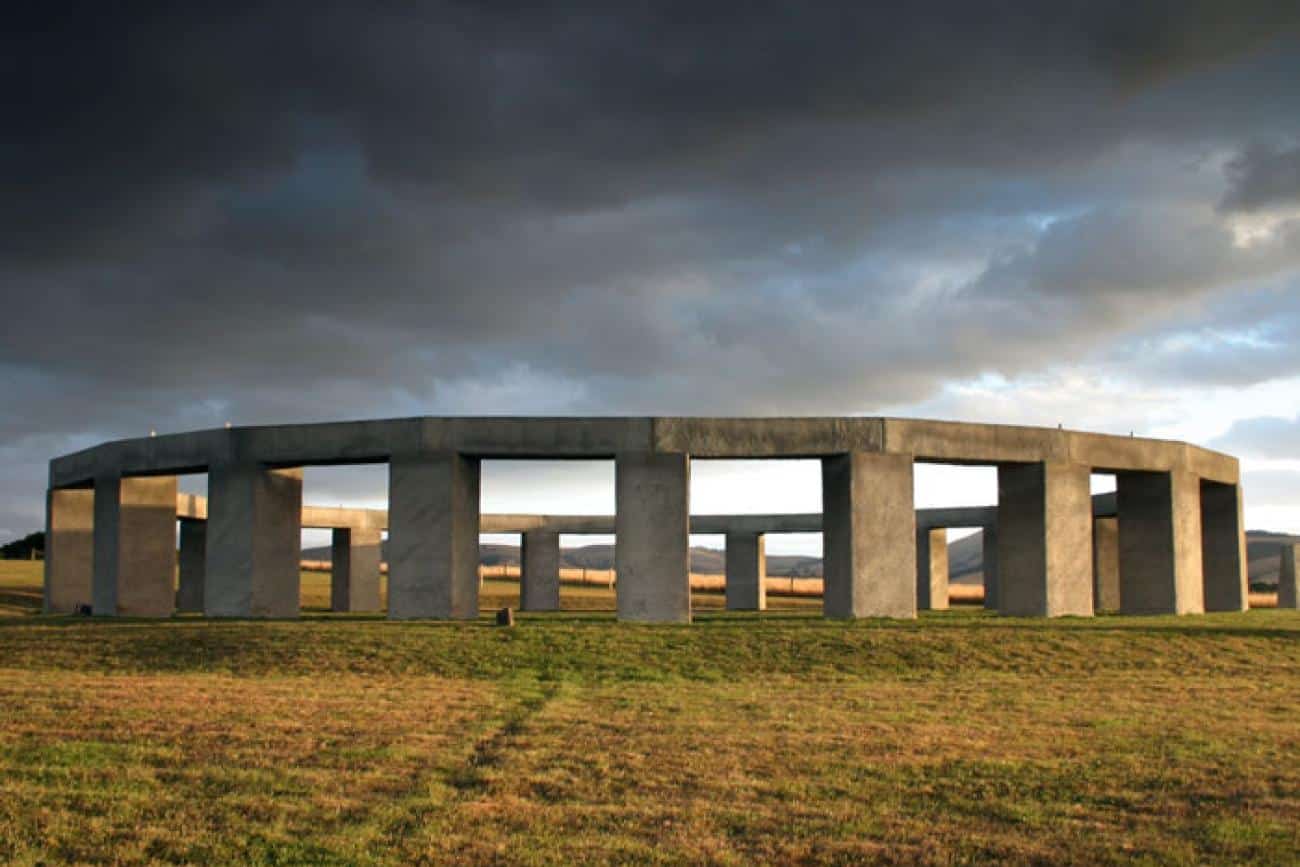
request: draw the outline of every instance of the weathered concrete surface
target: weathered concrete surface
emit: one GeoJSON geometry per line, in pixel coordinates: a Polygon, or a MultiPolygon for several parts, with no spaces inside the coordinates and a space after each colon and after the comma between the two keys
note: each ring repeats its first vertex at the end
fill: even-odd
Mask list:
{"type": "Polygon", "coordinates": [[[1115,612],[1121,610],[1121,594],[1118,519],[1113,517],[1100,517],[1094,519],[1093,530],[1093,580],[1094,610],[1099,611],[1115,612]]]}
{"type": "Polygon", "coordinates": [[[1007,465],[998,467],[999,502],[998,513],[999,612],[1014,616],[1090,616],[1093,612],[1090,558],[1079,553],[1091,551],[1092,514],[1088,467],[1065,462],[1007,465]]]}
{"type": "Polygon", "coordinates": [[[949,610],[949,568],[947,538],[947,530],[943,528],[924,529],[918,528],[916,534],[917,555],[917,610],[949,610]]]}
{"type": "Polygon", "coordinates": [[[433,618],[472,619],[478,617],[478,549],[481,464],[479,460],[447,452],[396,457],[390,463],[390,486],[389,591],[388,616],[392,619],[433,618]]]}
{"type": "Polygon", "coordinates": [[[916,509],[916,524],[918,530],[941,528],[947,529],[969,527],[997,527],[997,506],[976,506],[974,507],[948,507],[916,509]]]}
{"type": "Polygon", "coordinates": [[[204,611],[207,524],[205,520],[182,519],[180,523],[178,567],[178,587],[176,601],[177,611],[189,613],[200,613],[204,611]]]}
{"type": "MultiPolygon", "coordinates": [[[[212,478],[233,473],[232,467],[268,468],[389,461],[394,478],[411,455],[452,455],[470,463],[483,458],[612,458],[623,455],[778,458],[823,457],[823,480],[841,477],[841,488],[824,498],[838,503],[839,512],[827,515],[827,613],[839,617],[898,611],[892,596],[898,565],[906,560],[910,598],[916,599],[914,529],[920,519],[909,506],[905,517],[866,502],[868,496],[854,488],[854,469],[869,455],[882,455],[882,466],[923,461],[998,465],[1014,487],[1027,478],[1019,467],[1043,466],[1044,502],[1024,498],[1030,515],[1019,517],[1014,541],[1000,532],[998,596],[1004,611],[1084,614],[1083,594],[1091,601],[1091,581],[1077,587],[1065,553],[1071,544],[1089,539],[1072,507],[1063,507],[1057,489],[1074,498],[1075,468],[1123,474],[1168,474],[1175,482],[1175,561],[1184,562],[1191,527],[1202,522],[1202,507],[1184,494],[1186,480],[1236,486],[1240,471],[1235,458],[1183,443],[1040,428],[876,418],[478,418],[440,417],[224,429],[110,442],[50,461],[50,488],[59,489],[98,483],[107,491],[110,479],[208,470],[212,478]],[[1026,533],[1042,537],[1009,563],[1006,553],[1019,550],[1026,533]],[[906,557],[898,553],[897,530],[905,522],[909,527],[906,557]],[[873,538],[883,543],[871,552],[860,540],[873,538]],[[881,514],[872,528],[861,515],[881,514]]],[[[258,602],[229,575],[255,573],[254,562],[277,560],[288,547],[282,525],[343,520],[339,514],[284,517],[276,508],[276,526],[269,529],[251,517],[258,509],[250,492],[241,507],[230,506],[210,519],[207,582],[225,582],[220,599],[205,591],[205,605],[229,612],[287,608],[288,593],[271,593],[275,602],[258,602]]],[[[476,608],[477,582],[470,591],[464,553],[471,548],[464,521],[455,517],[441,542],[420,542],[410,532],[432,530],[433,521],[420,504],[395,523],[407,522],[399,571],[410,584],[396,587],[400,616],[445,616],[433,612],[476,608]]],[[[1199,582],[1199,606],[1234,607],[1239,595],[1240,540],[1226,529],[1205,534],[1202,556],[1214,579],[1199,582]]],[[[104,545],[96,545],[95,563],[116,561],[115,531],[104,530],[104,545]]],[[[619,517],[620,534],[660,539],[666,532],[662,526],[634,529],[619,517]]],[[[377,510],[360,510],[373,529],[388,519],[377,510]]],[[[1176,566],[1177,582],[1192,582],[1190,567],[1176,566]]],[[[1011,512],[1005,503],[998,505],[998,524],[1004,525],[1011,512]]],[[[410,484],[402,495],[415,504],[417,483],[410,484]]],[[[969,516],[933,519],[968,526],[969,516]]],[[[1214,509],[1210,493],[1204,511],[1206,526],[1214,509]]],[[[477,503],[466,514],[478,526],[477,503]]],[[[1184,605],[1182,588],[1175,590],[1176,607],[1184,605]]],[[[240,484],[220,482],[230,494],[240,484]]],[[[556,529],[532,524],[527,530],[556,529]]]]}
{"type": "Polygon", "coordinates": [[[1285,609],[1295,609],[1300,608],[1300,572],[1297,568],[1297,560],[1300,555],[1300,545],[1289,544],[1281,547],[1281,564],[1278,589],[1278,607],[1285,609]]]}
{"type": "Polygon", "coordinates": [[[387,510],[375,509],[331,507],[323,507],[304,505],[302,512],[301,524],[304,528],[327,529],[358,529],[380,531],[387,529],[388,517],[387,510]]]}
{"type": "Polygon", "coordinates": [[[982,532],[982,556],[983,564],[982,568],[984,589],[984,600],[983,607],[987,610],[996,611],[999,605],[998,576],[998,532],[996,527],[985,527],[982,532]]]}
{"type": "Polygon", "coordinates": [[[766,569],[765,536],[759,533],[733,532],[726,535],[725,566],[725,601],[727,610],[766,610],[766,569]]]}
{"type": "Polygon", "coordinates": [[[94,614],[103,616],[166,617],[174,612],[176,569],[176,477],[123,478],[113,474],[96,478],[94,492],[94,570],[92,592],[94,614]]]}
{"type": "Polygon", "coordinates": [[[533,530],[521,533],[521,572],[520,605],[522,611],[557,611],[560,607],[560,533],[544,530],[533,530]]]}
{"type": "Polygon", "coordinates": [[[1249,606],[1248,568],[1240,486],[1202,480],[1200,488],[1201,501],[1202,569],[1204,588],[1204,607],[1206,611],[1245,611],[1249,606]]]}
{"type": "Polygon", "coordinates": [[[99,475],[170,474],[199,471],[218,464],[243,463],[289,466],[382,462],[401,454],[455,452],[478,458],[610,458],[620,453],[689,453],[699,457],[772,458],[826,457],[847,452],[881,452],[910,455],[921,461],[981,464],[1060,462],[1082,464],[1101,472],[1184,470],[1221,483],[1237,484],[1239,472],[1235,458],[1182,443],[1041,428],[882,418],[572,418],[432,417],[211,430],[111,442],[52,460],[50,470],[50,488],[83,486],[99,475]]]}
{"type": "Polygon", "coordinates": [[[792,513],[784,514],[695,515],[691,517],[691,532],[695,534],[714,534],[725,535],[730,533],[751,534],[818,533],[822,531],[822,517],[820,513],[792,513]]]}
{"type": "Polygon", "coordinates": [[[1204,609],[1204,592],[1202,574],[1201,513],[1198,478],[1187,472],[1126,472],[1117,475],[1121,612],[1131,614],[1201,613],[1204,609]]]}
{"type": "Polygon", "coordinates": [[[880,452],[883,444],[883,420],[876,418],[728,418],[671,417],[652,419],[655,451],[673,453],[683,452],[699,458],[814,458],[850,452],[880,452]]]}
{"type": "Polygon", "coordinates": [[[913,465],[910,456],[855,452],[822,459],[824,579],[824,609],[826,616],[837,618],[883,617],[906,618],[916,617],[916,583],[915,514],[913,507],[913,465]]]}
{"type": "Polygon", "coordinates": [[[625,453],[616,458],[616,544],[615,551],[617,611],[620,620],[651,622],[689,622],[691,618],[689,580],[689,458],[683,454],[625,453]]]}
{"type": "Polygon", "coordinates": [[[190,493],[178,492],[177,496],[176,515],[179,520],[191,519],[190,520],[206,521],[208,516],[207,509],[207,500],[206,496],[190,493]]]}
{"type": "Polygon", "coordinates": [[[55,489],[47,492],[46,546],[44,568],[44,597],[43,610],[47,613],[73,613],[78,606],[92,604],[94,556],[93,526],[94,516],[94,489],[55,489]]]}
{"type": "Polygon", "coordinates": [[[455,451],[481,458],[555,458],[610,459],[621,453],[652,451],[654,418],[641,417],[428,417],[420,419],[423,450],[429,451],[455,451]]]}
{"type": "Polygon", "coordinates": [[[377,611],[383,608],[381,596],[381,549],[382,535],[380,530],[361,527],[332,529],[331,542],[331,610],[335,612],[360,612],[377,611]]]}
{"type": "Polygon", "coordinates": [[[300,574],[302,490],[302,469],[271,469],[255,464],[222,464],[210,468],[204,598],[205,614],[212,617],[297,617],[300,610],[300,574]]]}

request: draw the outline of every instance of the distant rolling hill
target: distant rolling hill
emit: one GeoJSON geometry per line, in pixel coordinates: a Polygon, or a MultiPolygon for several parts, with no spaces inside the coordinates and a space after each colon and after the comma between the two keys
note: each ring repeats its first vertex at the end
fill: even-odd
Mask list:
{"type": "MultiPolygon", "coordinates": [[[[603,544],[561,549],[561,566],[565,568],[584,568],[596,570],[612,569],[614,562],[614,545],[603,544]]],[[[786,555],[772,555],[767,558],[769,575],[802,577],[821,576],[821,557],[786,555]]],[[[690,551],[690,568],[692,572],[704,574],[723,574],[725,565],[724,551],[694,546],[690,551]]],[[[483,543],[480,547],[480,560],[483,565],[518,565],[520,561],[519,546],[483,543]]],[[[332,558],[329,545],[304,549],[301,557],[305,560],[328,561],[332,558]]],[[[387,561],[387,542],[385,540],[382,555],[387,561]]]]}
{"type": "MultiPolygon", "coordinates": [[[[1280,566],[1280,548],[1285,543],[1300,543],[1300,536],[1261,531],[1247,531],[1247,541],[1250,583],[1276,585],[1280,566]]],[[[949,560],[951,580],[956,583],[977,584],[982,581],[983,533],[976,533],[949,544],[949,560]]],[[[614,545],[603,544],[561,549],[562,567],[601,570],[614,568],[614,545]]],[[[772,555],[768,557],[768,575],[807,577],[821,575],[821,558],[806,556],[772,555]]],[[[690,565],[691,572],[707,574],[720,574],[724,572],[725,556],[722,550],[692,546],[690,565]]],[[[483,565],[519,565],[519,547],[514,545],[486,544],[479,546],[483,565]]],[[[328,561],[331,556],[330,547],[303,549],[302,559],[328,561]]],[[[387,554],[385,541],[384,559],[387,554]]]]}

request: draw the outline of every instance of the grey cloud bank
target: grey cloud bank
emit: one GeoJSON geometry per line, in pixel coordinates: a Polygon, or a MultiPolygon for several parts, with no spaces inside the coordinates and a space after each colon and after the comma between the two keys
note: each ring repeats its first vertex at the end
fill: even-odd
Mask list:
{"type": "Polygon", "coordinates": [[[372,8],[330,4],[225,5],[218,13],[153,5],[24,11],[0,35],[10,113],[0,137],[0,289],[9,314],[0,329],[0,430],[0,528],[19,533],[38,526],[45,460],[101,438],[220,425],[446,412],[863,413],[926,402],[948,384],[992,373],[1014,383],[1053,367],[1120,366],[1133,384],[1251,386],[1300,374],[1286,337],[1300,318],[1297,156],[1300,152],[1300,9],[1289,3],[1094,4],[1067,12],[1034,4],[910,4],[904,13],[863,4],[609,7],[452,4],[372,8]]]}

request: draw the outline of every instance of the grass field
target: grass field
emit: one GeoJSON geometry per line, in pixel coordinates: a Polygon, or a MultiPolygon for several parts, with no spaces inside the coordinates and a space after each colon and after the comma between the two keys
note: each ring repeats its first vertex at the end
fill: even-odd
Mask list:
{"type": "MultiPolygon", "coordinates": [[[[692,627],[618,626],[607,613],[523,614],[514,630],[479,623],[388,623],[381,618],[310,615],[298,622],[106,621],[35,616],[39,564],[0,562],[0,862],[344,863],[478,862],[849,863],[867,859],[898,863],[1011,862],[1295,863],[1300,842],[1300,614],[1280,610],[1183,618],[1117,618],[1050,622],[998,618],[973,609],[926,615],[915,623],[827,622],[805,607],[754,616],[704,611],[692,627]]],[[[610,605],[608,590],[566,588],[566,604],[610,605]]],[[[486,585],[487,607],[508,599],[511,587],[486,585]]]]}

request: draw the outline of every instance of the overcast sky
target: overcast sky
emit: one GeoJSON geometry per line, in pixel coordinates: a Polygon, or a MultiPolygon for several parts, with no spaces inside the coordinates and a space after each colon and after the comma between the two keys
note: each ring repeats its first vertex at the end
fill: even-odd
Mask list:
{"type": "MultiPolygon", "coordinates": [[[[911,3],[890,12],[863,3],[499,4],[190,4],[37,4],[7,17],[0,39],[0,301],[0,541],[40,527],[48,459],[106,439],[224,425],[429,414],[889,414],[1048,425],[1190,439],[1243,457],[1249,527],[1300,530],[1300,3],[1160,2],[911,3]]],[[[696,466],[695,511],[817,510],[815,464],[696,466]]],[[[488,465],[484,509],[582,511],[612,507],[610,467],[488,465]]],[[[323,503],[383,502],[383,472],[312,471],[306,498],[323,503]]],[[[994,490],[987,470],[918,473],[920,504],[989,502],[994,490]]]]}

